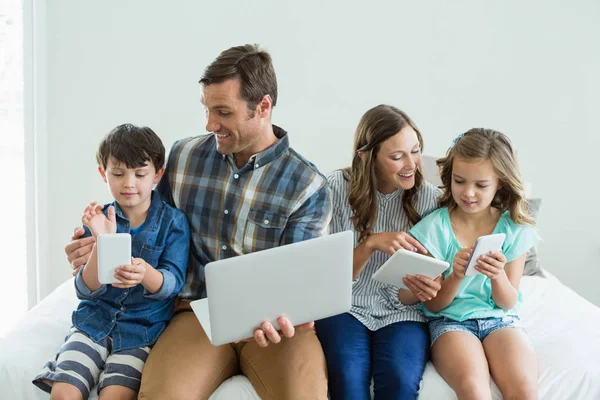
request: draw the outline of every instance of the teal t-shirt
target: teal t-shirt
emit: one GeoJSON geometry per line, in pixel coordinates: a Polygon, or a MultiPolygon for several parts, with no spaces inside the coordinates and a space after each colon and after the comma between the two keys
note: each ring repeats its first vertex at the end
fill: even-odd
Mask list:
{"type": "MultiPolygon", "coordinates": [[[[428,317],[445,317],[458,321],[473,319],[496,317],[502,317],[508,315],[518,315],[518,311],[522,302],[522,296],[519,291],[517,303],[512,310],[505,310],[496,306],[492,298],[491,280],[482,274],[473,276],[466,276],[461,283],[454,299],[447,307],[437,313],[431,312],[423,305],[424,314],[428,317]]],[[[452,265],[456,254],[462,247],[459,243],[452,229],[448,208],[440,208],[424,218],[409,231],[436,259],[447,261],[451,266],[442,274],[445,280],[452,272],[452,265]]],[[[539,236],[534,228],[530,226],[516,224],[511,218],[507,210],[501,216],[495,228],[492,233],[504,233],[506,237],[502,250],[508,263],[516,259],[525,253],[538,242],[539,236]]]]}

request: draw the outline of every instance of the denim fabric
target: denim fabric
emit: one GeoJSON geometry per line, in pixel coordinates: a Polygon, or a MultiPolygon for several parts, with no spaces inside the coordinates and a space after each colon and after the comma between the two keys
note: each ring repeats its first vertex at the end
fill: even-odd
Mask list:
{"type": "MultiPolygon", "coordinates": [[[[91,292],[82,279],[81,273],[85,267],[80,269],[75,281],[77,295],[81,300],[77,309],[72,315],[73,325],[89,335],[96,343],[111,334],[113,341],[113,351],[138,348],[151,345],[156,342],[172,315],[173,299],[183,288],[189,253],[190,236],[187,218],[183,212],[172,207],[163,201],[158,193],[153,192],[146,219],[138,233],[132,235],[132,256],[143,259],[163,274],[163,285],[157,293],[151,294],[141,284],[127,289],[116,288],[111,285],[103,285],[98,290],[91,292]]],[[[124,216],[118,205],[115,202],[104,206],[103,212],[107,214],[109,205],[115,206],[117,225],[117,233],[131,233],[130,223],[124,216]]],[[[91,236],[90,230],[85,227],[86,232],[85,236],[91,236]]]]}
{"type": "Polygon", "coordinates": [[[500,318],[471,319],[463,321],[455,321],[446,317],[433,318],[429,320],[429,327],[431,339],[431,345],[444,333],[452,331],[464,331],[472,334],[482,341],[491,333],[496,330],[509,327],[521,329],[525,333],[524,327],[522,327],[518,316],[507,316],[500,318]]]}
{"type": "Polygon", "coordinates": [[[409,321],[396,322],[374,331],[370,330],[353,316],[347,313],[316,321],[316,331],[322,345],[327,362],[329,382],[329,392],[332,400],[343,399],[354,399],[367,400],[371,399],[370,392],[371,380],[373,377],[375,399],[389,400],[398,399],[416,399],[425,366],[429,358],[429,337],[427,325],[421,322],[409,321]]]}

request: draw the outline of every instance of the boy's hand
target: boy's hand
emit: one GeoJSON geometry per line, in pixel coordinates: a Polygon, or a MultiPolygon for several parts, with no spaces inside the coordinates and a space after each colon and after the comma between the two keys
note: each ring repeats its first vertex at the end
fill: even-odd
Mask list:
{"type": "Polygon", "coordinates": [[[112,286],[124,289],[133,287],[141,283],[145,276],[148,264],[144,260],[140,258],[132,258],[132,264],[128,265],[122,265],[118,267],[115,271],[115,278],[119,280],[122,283],[113,283],[112,286]]]}
{"type": "Polygon", "coordinates": [[[462,248],[456,255],[453,264],[452,269],[453,267],[453,273],[454,277],[460,280],[464,279],[469,260],[470,259],[473,248],[462,248]]]}
{"type": "Polygon", "coordinates": [[[477,264],[475,267],[475,269],[486,276],[491,279],[496,279],[504,270],[507,261],[505,257],[501,251],[495,252],[490,251],[490,253],[482,255],[477,259],[477,264]]]}
{"type": "Polygon", "coordinates": [[[117,224],[116,223],[115,210],[113,206],[110,206],[108,210],[108,220],[102,212],[103,206],[96,203],[98,202],[92,202],[85,209],[82,216],[82,223],[89,228],[95,239],[101,234],[116,233],[117,224]]]}

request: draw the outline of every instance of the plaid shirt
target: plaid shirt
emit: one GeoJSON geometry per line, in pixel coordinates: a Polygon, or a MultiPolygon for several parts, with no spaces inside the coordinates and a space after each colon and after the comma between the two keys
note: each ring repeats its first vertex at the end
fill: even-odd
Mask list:
{"type": "Polygon", "coordinates": [[[289,147],[288,133],[273,124],[274,133],[280,140],[274,145],[250,158],[247,164],[238,170],[231,155],[223,155],[217,152],[215,137],[211,134],[184,139],[176,142],[170,152],[165,174],[156,188],[166,201],[184,211],[190,223],[192,241],[185,285],[179,297],[193,299],[206,297],[204,266],[210,262],[317,237],[325,234],[331,217],[331,201],[325,177],[318,172],[317,168],[289,147]]]}

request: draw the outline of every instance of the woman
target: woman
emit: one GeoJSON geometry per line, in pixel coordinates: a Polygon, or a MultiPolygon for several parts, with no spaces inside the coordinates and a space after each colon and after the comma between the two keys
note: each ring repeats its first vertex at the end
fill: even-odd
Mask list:
{"type": "Polygon", "coordinates": [[[375,397],[382,399],[400,399],[417,398],[420,382],[429,354],[429,332],[419,303],[435,298],[441,284],[423,276],[405,278],[404,284],[411,290],[401,289],[372,280],[373,273],[399,248],[427,254],[424,247],[405,232],[424,216],[435,209],[439,190],[423,180],[420,164],[423,141],[418,129],[408,116],[396,108],[388,105],[379,105],[366,112],[359,123],[355,136],[354,157],[350,168],[333,172],[328,178],[332,194],[334,213],[330,228],[331,233],[349,230],[355,231],[355,243],[353,267],[353,296],[351,312],[318,321],[316,327],[327,361],[331,399],[370,399],[370,384],[373,376],[375,397]]]}

